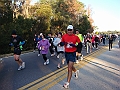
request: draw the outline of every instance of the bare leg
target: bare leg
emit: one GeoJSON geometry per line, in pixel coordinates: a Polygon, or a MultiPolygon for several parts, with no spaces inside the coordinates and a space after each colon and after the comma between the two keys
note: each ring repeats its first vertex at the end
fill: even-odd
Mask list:
{"type": "Polygon", "coordinates": [[[76,70],[74,66],[73,67],[74,63],[74,62],[69,61],[68,66],[68,72],[67,81],[69,84],[72,76],[72,71],[74,71],[75,73],[76,70]]]}
{"type": "Polygon", "coordinates": [[[17,62],[19,66],[21,66],[23,61],[20,59],[20,55],[14,55],[14,59],[18,61],[15,62],[17,62]]]}

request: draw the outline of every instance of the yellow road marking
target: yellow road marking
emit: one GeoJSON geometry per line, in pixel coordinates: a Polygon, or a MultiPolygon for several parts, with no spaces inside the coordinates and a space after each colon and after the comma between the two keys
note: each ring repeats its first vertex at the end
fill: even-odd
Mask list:
{"type": "MultiPolygon", "coordinates": [[[[62,80],[67,77],[67,66],[64,67],[53,72],[39,79],[24,86],[18,89],[19,90],[26,90],[24,89],[31,90],[39,90],[37,89],[42,88],[42,90],[46,90],[53,86],[62,80]],[[40,82],[41,81],[43,82],[40,82]]],[[[107,49],[104,48],[97,50],[86,56],[83,57],[87,59],[89,58],[89,60],[91,60],[96,57],[100,55],[100,54],[106,50],[107,49]]],[[[75,66],[78,70],[79,69],[86,65],[88,62],[81,61],[81,63],[79,64],[75,64],[75,66]]]]}
{"type": "Polygon", "coordinates": [[[29,90],[36,90],[40,88],[53,81],[57,78],[66,73],[67,69],[64,70],[50,77],[42,82],[41,82],[30,88],[27,89],[29,90]]]}
{"type": "MultiPolygon", "coordinates": [[[[43,88],[40,90],[47,90],[56,84],[61,81],[65,78],[67,77],[67,73],[65,74],[57,79],[58,80],[55,80],[52,82],[48,84],[43,88]]],[[[88,58],[89,57],[90,61],[89,59],[89,62],[94,58],[98,56],[103,52],[105,51],[105,49],[101,49],[100,51],[93,54],[92,55],[87,57],[88,58]],[[96,56],[96,54],[97,54],[97,55],[96,56]],[[92,58],[91,59],[91,57],[92,57],[92,58]]],[[[87,64],[89,63],[87,62],[81,61],[80,64],[75,64],[76,68],[79,69],[86,65],[87,64]]],[[[33,89],[36,90],[38,89],[33,89]]]]}
{"type": "Polygon", "coordinates": [[[19,90],[23,90],[37,83],[38,82],[39,82],[44,79],[49,77],[54,74],[68,67],[66,66],[53,72],[43,77],[32,82],[18,89],[19,90]]]}

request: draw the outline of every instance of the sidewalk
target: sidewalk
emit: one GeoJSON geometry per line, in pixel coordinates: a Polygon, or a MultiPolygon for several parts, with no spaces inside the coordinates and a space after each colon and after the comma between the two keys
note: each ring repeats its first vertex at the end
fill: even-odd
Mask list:
{"type": "MultiPolygon", "coordinates": [[[[114,48],[110,51],[108,51],[108,47],[105,48],[101,51],[100,52],[93,55],[86,59],[79,64],[83,65],[82,64],[87,62],[87,64],[83,67],[79,69],[80,71],[79,76],[80,77],[76,80],[73,76],[70,83],[70,88],[66,90],[119,90],[120,90],[120,49],[116,43],[113,47],[114,48]]],[[[62,80],[53,86],[54,87],[49,88],[49,90],[65,90],[63,87],[63,85],[66,81],[66,78],[62,80]]],[[[44,90],[44,88],[42,89],[38,89],[40,90],[44,90]]]]}

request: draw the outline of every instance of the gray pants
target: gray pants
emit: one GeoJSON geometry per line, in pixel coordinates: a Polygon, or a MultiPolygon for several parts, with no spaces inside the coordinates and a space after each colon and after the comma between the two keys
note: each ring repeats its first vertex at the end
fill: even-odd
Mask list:
{"type": "Polygon", "coordinates": [[[59,63],[61,64],[63,59],[65,59],[65,55],[66,54],[62,53],[57,54],[59,55],[59,63]]]}

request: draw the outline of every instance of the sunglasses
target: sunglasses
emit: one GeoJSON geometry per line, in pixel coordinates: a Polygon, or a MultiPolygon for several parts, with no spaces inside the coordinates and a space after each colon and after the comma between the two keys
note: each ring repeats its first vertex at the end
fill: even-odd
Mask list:
{"type": "Polygon", "coordinates": [[[68,31],[72,31],[72,29],[68,29],[68,31]]]}

